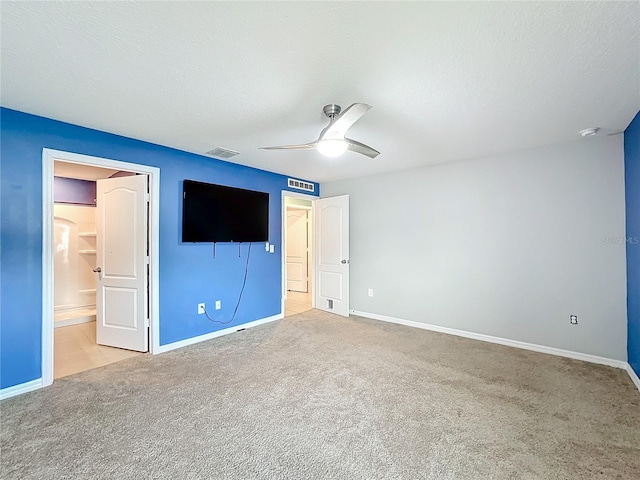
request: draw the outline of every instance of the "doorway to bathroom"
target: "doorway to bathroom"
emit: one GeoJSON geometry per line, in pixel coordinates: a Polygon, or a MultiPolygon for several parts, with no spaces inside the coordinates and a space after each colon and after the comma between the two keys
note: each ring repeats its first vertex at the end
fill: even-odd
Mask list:
{"type": "Polygon", "coordinates": [[[133,172],[83,165],[56,160],[54,164],[53,207],[54,318],[54,379],[112,363],[141,354],[136,351],[123,349],[98,343],[96,317],[97,281],[101,268],[98,261],[98,237],[97,218],[98,184],[111,183],[104,180],[137,175],[133,172]]]}
{"type": "Polygon", "coordinates": [[[152,350],[159,342],[157,329],[158,231],[159,169],[152,167],[45,149],[43,153],[43,222],[45,229],[43,240],[43,378],[47,386],[54,379],[112,363],[152,350]]]}

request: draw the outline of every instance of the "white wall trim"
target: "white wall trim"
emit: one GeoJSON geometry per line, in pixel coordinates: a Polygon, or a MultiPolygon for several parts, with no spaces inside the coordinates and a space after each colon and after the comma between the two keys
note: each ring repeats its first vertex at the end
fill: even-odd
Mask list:
{"type": "MultiPolygon", "coordinates": [[[[353,310],[349,311],[354,315],[397,324],[455,335],[478,340],[560,356],[606,365],[626,370],[635,386],[640,390],[640,379],[630,365],[626,362],[564,350],[479,334],[443,327],[411,321],[370,313],[353,310]]],[[[190,345],[236,332],[242,329],[251,328],[285,318],[282,313],[244,324],[232,327],[207,334],[160,346],[154,350],[154,353],[163,353],[190,345]]],[[[0,390],[0,401],[8,398],[45,387],[44,377],[0,390]]]]}
{"type": "MultiPolygon", "coordinates": [[[[159,346],[154,349],[154,354],[163,353],[176,349],[236,332],[240,330],[254,327],[282,319],[285,316],[282,313],[268,317],[263,318],[245,324],[237,325],[232,327],[207,334],[191,338],[165,345],[159,346]]],[[[0,391],[0,400],[18,395],[42,388],[51,384],[44,384],[44,378],[40,378],[29,382],[5,388],[0,391]]]]}
{"type": "Polygon", "coordinates": [[[1,400],[42,388],[43,386],[43,377],[38,379],[34,380],[13,386],[5,388],[0,391],[0,400],[1,400]]]}
{"type": "Polygon", "coordinates": [[[280,320],[284,317],[283,313],[260,319],[244,324],[237,325],[224,329],[179,341],[164,345],[158,347],[154,353],[163,353],[205,341],[222,336],[234,333],[240,330],[254,327],[275,321],[280,320]]]}
{"type": "Polygon", "coordinates": [[[53,278],[54,274],[53,257],[53,227],[54,223],[53,216],[53,176],[54,162],[52,150],[43,149],[42,160],[42,229],[43,233],[42,248],[42,300],[41,377],[41,383],[39,388],[48,386],[53,383],[54,339],[54,293],[53,278]]]}
{"type": "Polygon", "coordinates": [[[445,327],[386,316],[353,310],[349,310],[351,314],[372,319],[443,333],[512,347],[584,361],[613,367],[627,370],[628,363],[624,361],[556,348],[498,337],[445,327]]]}
{"type": "Polygon", "coordinates": [[[626,368],[627,372],[629,375],[632,381],[635,385],[640,392],[640,379],[636,373],[633,369],[630,364],[627,363],[626,368]]]}
{"type": "Polygon", "coordinates": [[[150,179],[150,277],[150,309],[149,313],[150,321],[150,352],[154,354],[159,347],[159,219],[160,193],[160,168],[156,167],[96,157],[44,148],[42,155],[42,204],[43,210],[42,275],[42,383],[41,388],[53,384],[53,250],[53,177],[54,161],[58,160],[66,162],[134,172],[148,175],[150,179]]]}
{"type": "Polygon", "coordinates": [[[54,329],[67,326],[79,325],[79,324],[95,322],[96,320],[95,315],[84,316],[60,320],[54,320],[54,329]]]}

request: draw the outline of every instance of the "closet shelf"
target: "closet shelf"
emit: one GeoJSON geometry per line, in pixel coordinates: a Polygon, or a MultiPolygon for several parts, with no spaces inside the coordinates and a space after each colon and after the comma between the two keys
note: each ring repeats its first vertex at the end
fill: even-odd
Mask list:
{"type": "Polygon", "coordinates": [[[94,255],[96,254],[96,250],[78,250],[78,253],[82,255],[94,255]]]}
{"type": "Polygon", "coordinates": [[[96,289],[86,289],[77,291],[81,294],[96,294],[96,289]]]}
{"type": "Polygon", "coordinates": [[[96,232],[82,232],[77,235],[80,237],[96,237],[96,232]]]}

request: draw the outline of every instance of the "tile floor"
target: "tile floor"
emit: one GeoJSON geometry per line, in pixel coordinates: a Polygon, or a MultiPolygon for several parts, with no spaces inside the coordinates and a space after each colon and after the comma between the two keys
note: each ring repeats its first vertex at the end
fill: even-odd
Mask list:
{"type": "Polygon", "coordinates": [[[106,365],[138,355],[143,353],[105,346],[96,344],[96,325],[94,321],[76,325],[54,328],[54,379],[106,365]]]}
{"type": "Polygon", "coordinates": [[[298,292],[288,291],[287,294],[287,298],[285,301],[285,317],[293,315],[307,311],[312,308],[312,304],[311,293],[302,293],[298,292]]]}

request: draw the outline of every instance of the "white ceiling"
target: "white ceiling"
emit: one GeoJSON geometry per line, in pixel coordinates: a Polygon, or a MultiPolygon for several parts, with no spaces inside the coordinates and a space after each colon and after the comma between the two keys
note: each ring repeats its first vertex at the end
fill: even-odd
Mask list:
{"type": "Polygon", "coordinates": [[[201,154],[219,145],[242,153],[229,161],[317,181],[328,181],[568,141],[578,138],[578,130],[596,125],[610,131],[623,131],[640,108],[640,1],[626,2],[497,2],[493,3],[413,2],[1,2],[1,102],[3,106],[201,154]],[[350,152],[335,160],[313,151],[261,151],[257,147],[314,141],[326,123],[321,107],[332,102],[345,107],[355,102],[366,102],[375,107],[354,125],[348,135],[383,152],[375,160],[350,152]]]}

